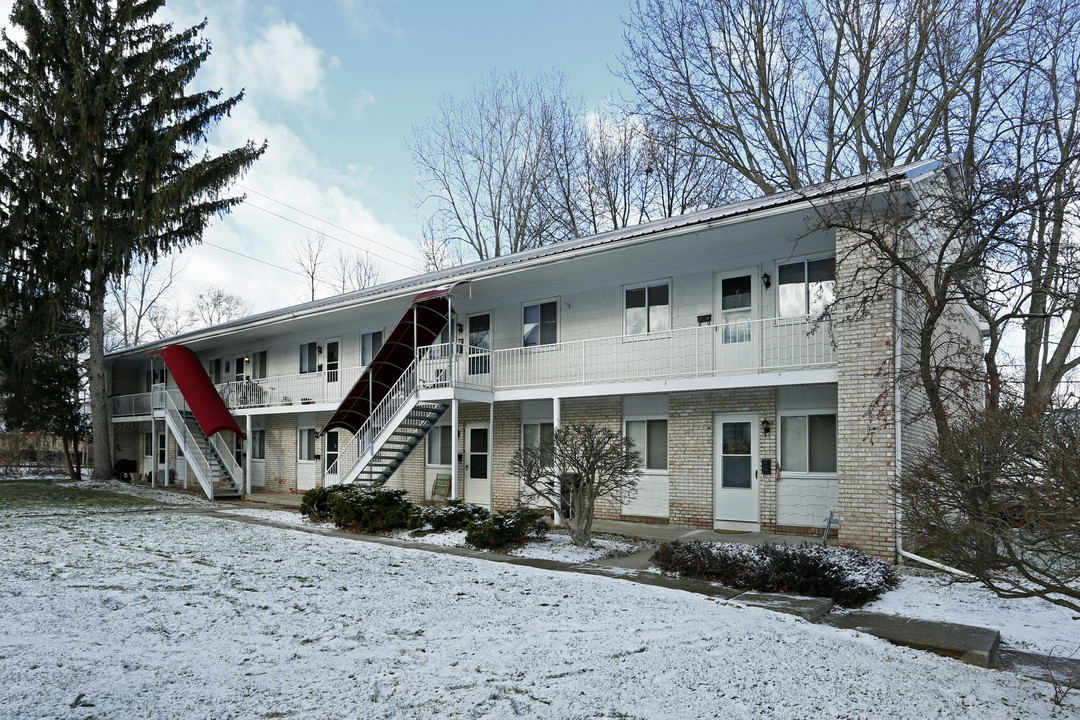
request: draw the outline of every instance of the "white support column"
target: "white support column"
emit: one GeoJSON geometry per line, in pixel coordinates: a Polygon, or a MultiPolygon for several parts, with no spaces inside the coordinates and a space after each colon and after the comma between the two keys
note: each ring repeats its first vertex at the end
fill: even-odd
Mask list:
{"type": "Polygon", "coordinates": [[[458,457],[459,453],[458,434],[459,401],[455,396],[451,403],[451,457],[452,461],[451,468],[451,499],[458,500],[459,462],[458,457]]]}
{"type": "MultiPolygon", "coordinates": [[[[557,397],[552,398],[553,412],[553,429],[556,433],[559,430],[561,422],[561,399],[557,397]]],[[[553,523],[557,526],[563,524],[563,519],[561,515],[561,503],[557,502],[553,510],[553,523]]],[[[555,472],[557,478],[559,475],[559,467],[555,467],[555,472]]],[[[560,483],[560,498],[561,496],[561,481],[560,483]]]]}
{"type": "Polygon", "coordinates": [[[157,456],[157,442],[156,419],[153,414],[153,407],[151,404],[151,449],[152,453],[151,458],[151,487],[156,487],[158,469],[157,456]]]}
{"type": "Polygon", "coordinates": [[[251,494],[251,470],[252,456],[251,449],[252,427],[252,416],[249,412],[246,416],[246,424],[245,459],[245,465],[244,469],[245,479],[244,485],[245,489],[245,496],[251,494]]]}
{"type": "Polygon", "coordinates": [[[494,500],[494,475],[493,471],[494,467],[494,401],[489,404],[488,446],[487,461],[487,473],[489,485],[489,508],[492,513],[495,513],[494,500]]]}
{"type": "Polygon", "coordinates": [[[163,486],[169,486],[169,430],[167,422],[164,427],[164,473],[163,486]]]}

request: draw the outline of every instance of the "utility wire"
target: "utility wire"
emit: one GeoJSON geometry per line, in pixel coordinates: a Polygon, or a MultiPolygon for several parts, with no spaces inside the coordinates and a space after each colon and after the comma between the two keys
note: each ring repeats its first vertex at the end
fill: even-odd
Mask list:
{"type": "Polygon", "coordinates": [[[217,244],[203,240],[202,245],[213,247],[238,256],[261,263],[265,265],[297,275],[305,277],[304,273],[282,266],[270,262],[217,244]]]}
{"type": "MultiPolygon", "coordinates": [[[[413,255],[396,247],[369,237],[321,218],[282,201],[241,184],[237,183],[236,185],[246,191],[262,197],[292,210],[326,225],[350,234],[374,244],[405,255],[411,259],[415,259],[413,255]]],[[[354,248],[357,246],[349,245],[354,248]]]]}
{"type": "Polygon", "coordinates": [[[245,202],[239,207],[250,207],[261,211],[278,218],[313,232],[322,234],[327,238],[335,241],[359,251],[370,252],[381,259],[399,266],[415,273],[415,267],[386,256],[356,245],[349,242],[328,234],[321,230],[310,226],[250,202],[245,202]]]}

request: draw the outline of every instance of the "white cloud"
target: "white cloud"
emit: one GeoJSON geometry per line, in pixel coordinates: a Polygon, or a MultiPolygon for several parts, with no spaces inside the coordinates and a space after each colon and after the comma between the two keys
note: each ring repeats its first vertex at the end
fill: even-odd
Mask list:
{"type": "Polygon", "coordinates": [[[254,43],[231,50],[234,77],[240,76],[252,95],[290,103],[308,103],[322,99],[326,67],[336,67],[337,59],[328,56],[313,44],[294,23],[278,22],[263,28],[261,35],[254,43]]]}
{"type": "Polygon", "coordinates": [[[353,117],[357,119],[361,119],[367,109],[376,103],[376,97],[370,90],[362,89],[355,93],[350,103],[350,110],[353,117]]]}

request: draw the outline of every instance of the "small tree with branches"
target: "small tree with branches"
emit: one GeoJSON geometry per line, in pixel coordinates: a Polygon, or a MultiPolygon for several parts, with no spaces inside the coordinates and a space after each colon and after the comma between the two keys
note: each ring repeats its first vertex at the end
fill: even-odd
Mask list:
{"type": "Polygon", "coordinates": [[[572,541],[579,546],[591,546],[591,531],[597,499],[608,497],[620,499],[635,495],[641,474],[642,455],[634,449],[632,441],[616,431],[591,423],[571,423],[561,427],[538,445],[519,448],[510,460],[508,472],[522,483],[521,499],[524,504],[543,501],[559,509],[569,493],[569,516],[567,524],[572,541]]]}

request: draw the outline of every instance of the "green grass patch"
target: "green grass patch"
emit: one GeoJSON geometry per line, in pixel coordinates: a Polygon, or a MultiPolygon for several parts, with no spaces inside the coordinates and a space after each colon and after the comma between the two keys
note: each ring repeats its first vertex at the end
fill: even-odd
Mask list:
{"type": "Polygon", "coordinates": [[[70,511],[75,510],[116,510],[162,506],[163,503],[105,490],[86,488],[67,482],[44,479],[0,479],[0,512],[24,511],[45,512],[52,510],[70,511]]]}

